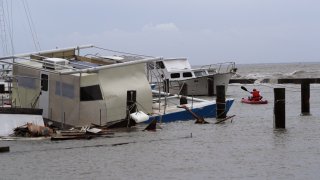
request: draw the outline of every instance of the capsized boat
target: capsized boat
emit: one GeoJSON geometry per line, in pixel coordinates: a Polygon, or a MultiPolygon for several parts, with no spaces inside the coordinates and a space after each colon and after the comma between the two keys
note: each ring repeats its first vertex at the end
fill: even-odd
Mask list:
{"type": "MultiPolygon", "coordinates": [[[[185,121],[189,120],[196,119],[195,115],[204,118],[216,118],[216,111],[217,105],[215,100],[208,100],[197,98],[182,96],[180,95],[161,92],[162,97],[154,99],[153,109],[153,113],[149,116],[149,120],[145,122],[149,124],[152,120],[157,119],[157,121],[161,123],[165,123],[179,121],[185,121]],[[181,106],[181,97],[185,97],[184,101],[181,106]]],[[[226,98],[226,112],[228,112],[232,105],[235,99],[230,98],[226,98]]],[[[155,90],[153,93],[157,93],[155,90]]]]}
{"type": "Polygon", "coordinates": [[[259,100],[251,100],[247,98],[242,98],[241,101],[242,103],[251,104],[266,104],[269,102],[266,100],[261,100],[263,99],[259,100]]]}
{"type": "Polygon", "coordinates": [[[147,67],[148,73],[148,80],[153,83],[161,82],[161,86],[165,92],[168,92],[172,94],[181,94],[189,96],[211,96],[216,95],[216,86],[221,85],[225,85],[225,91],[227,91],[228,85],[231,78],[236,72],[235,62],[229,62],[206,65],[199,68],[192,68],[187,58],[167,58],[156,61],[149,62],[147,67]]]}

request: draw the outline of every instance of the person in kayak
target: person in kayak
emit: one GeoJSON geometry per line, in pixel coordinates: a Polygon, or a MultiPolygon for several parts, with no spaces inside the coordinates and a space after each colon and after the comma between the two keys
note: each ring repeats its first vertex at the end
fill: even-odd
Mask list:
{"type": "Polygon", "coordinates": [[[249,100],[256,101],[258,101],[262,99],[262,96],[261,96],[259,91],[258,90],[254,88],[252,92],[249,93],[251,93],[251,97],[250,95],[249,100]]]}

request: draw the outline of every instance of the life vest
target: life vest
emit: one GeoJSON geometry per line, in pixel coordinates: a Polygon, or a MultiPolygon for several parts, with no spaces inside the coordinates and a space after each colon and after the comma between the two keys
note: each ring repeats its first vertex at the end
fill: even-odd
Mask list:
{"type": "Polygon", "coordinates": [[[260,100],[260,92],[256,90],[257,91],[253,91],[252,94],[252,99],[255,100],[260,100]]]}

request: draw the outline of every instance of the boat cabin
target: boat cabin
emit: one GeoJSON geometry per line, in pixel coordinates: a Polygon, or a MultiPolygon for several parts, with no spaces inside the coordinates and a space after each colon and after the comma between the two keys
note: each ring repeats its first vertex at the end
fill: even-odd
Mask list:
{"type": "Polygon", "coordinates": [[[176,81],[205,76],[209,75],[207,70],[205,69],[192,69],[190,64],[188,60],[185,58],[172,58],[170,59],[165,59],[161,61],[151,62],[148,65],[149,71],[149,80],[151,80],[151,82],[155,82],[156,75],[160,73],[162,74],[162,79],[168,79],[171,81],[176,81]]]}
{"type": "Polygon", "coordinates": [[[132,98],[128,92],[135,92],[135,96],[137,109],[147,113],[152,113],[152,94],[150,86],[145,73],[145,63],[150,61],[145,60],[107,65],[91,63],[90,58],[78,55],[79,47],[69,50],[55,50],[40,54],[29,54],[29,57],[24,56],[14,62],[12,72],[14,78],[12,92],[12,98],[14,106],[25,107],[43,108],[43,118],[51,121],[60,123],[64,125],[79,126],[83,126],[92,124],[104,125],[107,123],[121,120],[126,118],[128,109],[128,99],[132,98]],[[86,59],[86,61],[79,61],[79,59],[86,59]]]}

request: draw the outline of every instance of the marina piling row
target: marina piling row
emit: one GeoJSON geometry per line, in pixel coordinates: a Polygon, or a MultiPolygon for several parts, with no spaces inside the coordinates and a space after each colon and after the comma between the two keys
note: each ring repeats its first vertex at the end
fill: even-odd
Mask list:
{"type": "MultiPolygon", "coordinates": [[[[285,128],[285,88],[274,88],[274,128],[285,128]]],[[[302,79],[301,82],[301,115],[304,116],[310,115],[310,80],[306,79],[302,79]]]]}

